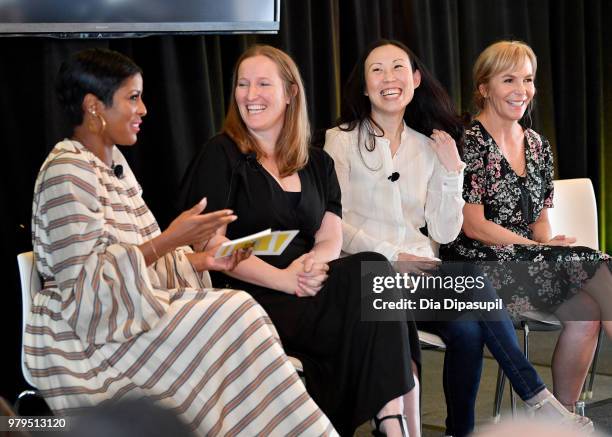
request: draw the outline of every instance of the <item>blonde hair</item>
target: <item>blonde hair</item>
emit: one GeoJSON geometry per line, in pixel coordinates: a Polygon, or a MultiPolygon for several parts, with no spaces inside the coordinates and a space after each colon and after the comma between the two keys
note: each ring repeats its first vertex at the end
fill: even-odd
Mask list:
{"type": "Polygon", "coordinates": [[[307,110],[306,97],[302,80],[297,66],[290,56],[278,49],[268,45],[254,45],[247,49],[238,60],[234,69],[230,105],[224,124],[223,130],[238,146],[243,153],[256,153],[258,159],[266,154],[248,130],[240,114],[235,98],[235,91],[237,84],[239,67],[245,59],[260,55],[268,58],[276,64],[279,75],[283,82],[285,94],[289,99],[284,118],[283,126],[276,144],[276,162],[281,177],[286,177],[300,170],[307,164],[310,135],[310,127],[307,110]]]}
{"type": "Polygon", "coordinates": [[[474,85],[473,102],[479,111],[484,109],[485,98],[482,95],[479,89],[480,85],[487,84],[492,77],[502,72],[510,69],[519,67],[526,58],[529,59],[532,65],[534,77],[537,69],[537,59],[532,49],[525,43],[521,41],[502,40],[492,44],[485,49],[478,57],[473,68],[473,81],[474,85]]]}

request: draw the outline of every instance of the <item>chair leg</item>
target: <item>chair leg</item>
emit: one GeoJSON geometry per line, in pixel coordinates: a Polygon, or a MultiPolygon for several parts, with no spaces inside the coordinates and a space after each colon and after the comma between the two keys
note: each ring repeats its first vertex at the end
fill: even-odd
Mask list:
{"type": "Polygon", "coordinates": [[[524,354],[528,361],[529,359],[529,336],[530,330],[528,322],[524,321],[526,322],[522,322],[524,334],[524,354]]]}
{"type": "Polygon", "coordinates": [[[592,399],[593,393],[593,387],[600,350],[601,344],[603,340],[603,330],[601,327],[598,335],[598,339],[596,348],[591,366],[590,375],[588,381],[588,386],[586,380],[585,382],[581,396],[581,399],[584,400],[592,399]]]}
{"type": "Polygon", "coordinates": [[[501,415],[501,405],[502,403],[505,384],[505,375],[501,367],[498,367],[498,373],[497,377],[495,397],[493,414],[493,418],[494,422],[499,422],[501,415]]]}
{"type": "MultiPolygon", "coordinates": [[[[501,407],[505,383],[505,376],[501,368],[499,366],[496,387],[493,416],[493,420],[497,423],[500,419],[501,407]]],[[[529,340],[530,328],[527,321],[521,321],[521,327],[523,331],[523,349],[525,357],[529,360],[529,340]]],[[[510,390],[510,399],[512,416],[515,417],[517,409],[516,404],[516,395],[511,384],[509,384],[510,390]]]]}
{"type": "MultiPolygon", "coordinates": [[[[529,333],[530,331],[528,322],[524,321],[521,324],[523,329],[524,335],[523,339],[524,345],[524,352],[525,356],[529,361],[529,333]]],[[[517,410],[516,405],[516,396],[511,383],[510,386],[510,397],[512,417],[515,418],[517,410]]]]}

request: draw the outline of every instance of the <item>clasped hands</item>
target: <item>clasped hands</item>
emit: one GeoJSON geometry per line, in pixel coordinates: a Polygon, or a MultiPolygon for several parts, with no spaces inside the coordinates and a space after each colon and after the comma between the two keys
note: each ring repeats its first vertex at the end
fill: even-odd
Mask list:
{"type": "Polygon", "coordinates": [[[315,296],[321,289],[328,276],[329,267],[327,263],[316,261],[315,254],[313,250],[295,259],[283,272],[285,276],[286,287],[284,287],[286,291],[299,297],[315,296]]]}

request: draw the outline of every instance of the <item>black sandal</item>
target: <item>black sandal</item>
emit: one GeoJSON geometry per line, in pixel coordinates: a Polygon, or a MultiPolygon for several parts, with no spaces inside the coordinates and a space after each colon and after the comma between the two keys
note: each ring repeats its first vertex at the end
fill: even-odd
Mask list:
{"type": "Polygon", "coordinates": [[[387,435],[380,430],[380,426],[383,421],[389,419],[397,419],[400,423],[400,428],[403,437],[407,437],[408,433],[405,415],[401,414],[397,414],[395,415],[391,415],[385,416],[381,418],[374,417],[373,420],[374,429],[372,431],[372,435],[375,437],[382,437],[387,435]]]}

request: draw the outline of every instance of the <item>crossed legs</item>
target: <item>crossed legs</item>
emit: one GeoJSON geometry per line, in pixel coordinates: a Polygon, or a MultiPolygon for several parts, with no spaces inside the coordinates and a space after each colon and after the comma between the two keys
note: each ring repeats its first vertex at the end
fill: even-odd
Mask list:
{"type": "Polygon", "coordinates": [[[585,285],[584,290],[566,302],[555,312],[563,324],[563,328],[556,345],[552,361],[552,367],[554,390],[555,395],[568,409],[572,409],[579,396],[597,345],[599,329],[603,328],[609,338],[612,338],[612,275],[607,265],[602,265],[591,280],[585,285]]]}

